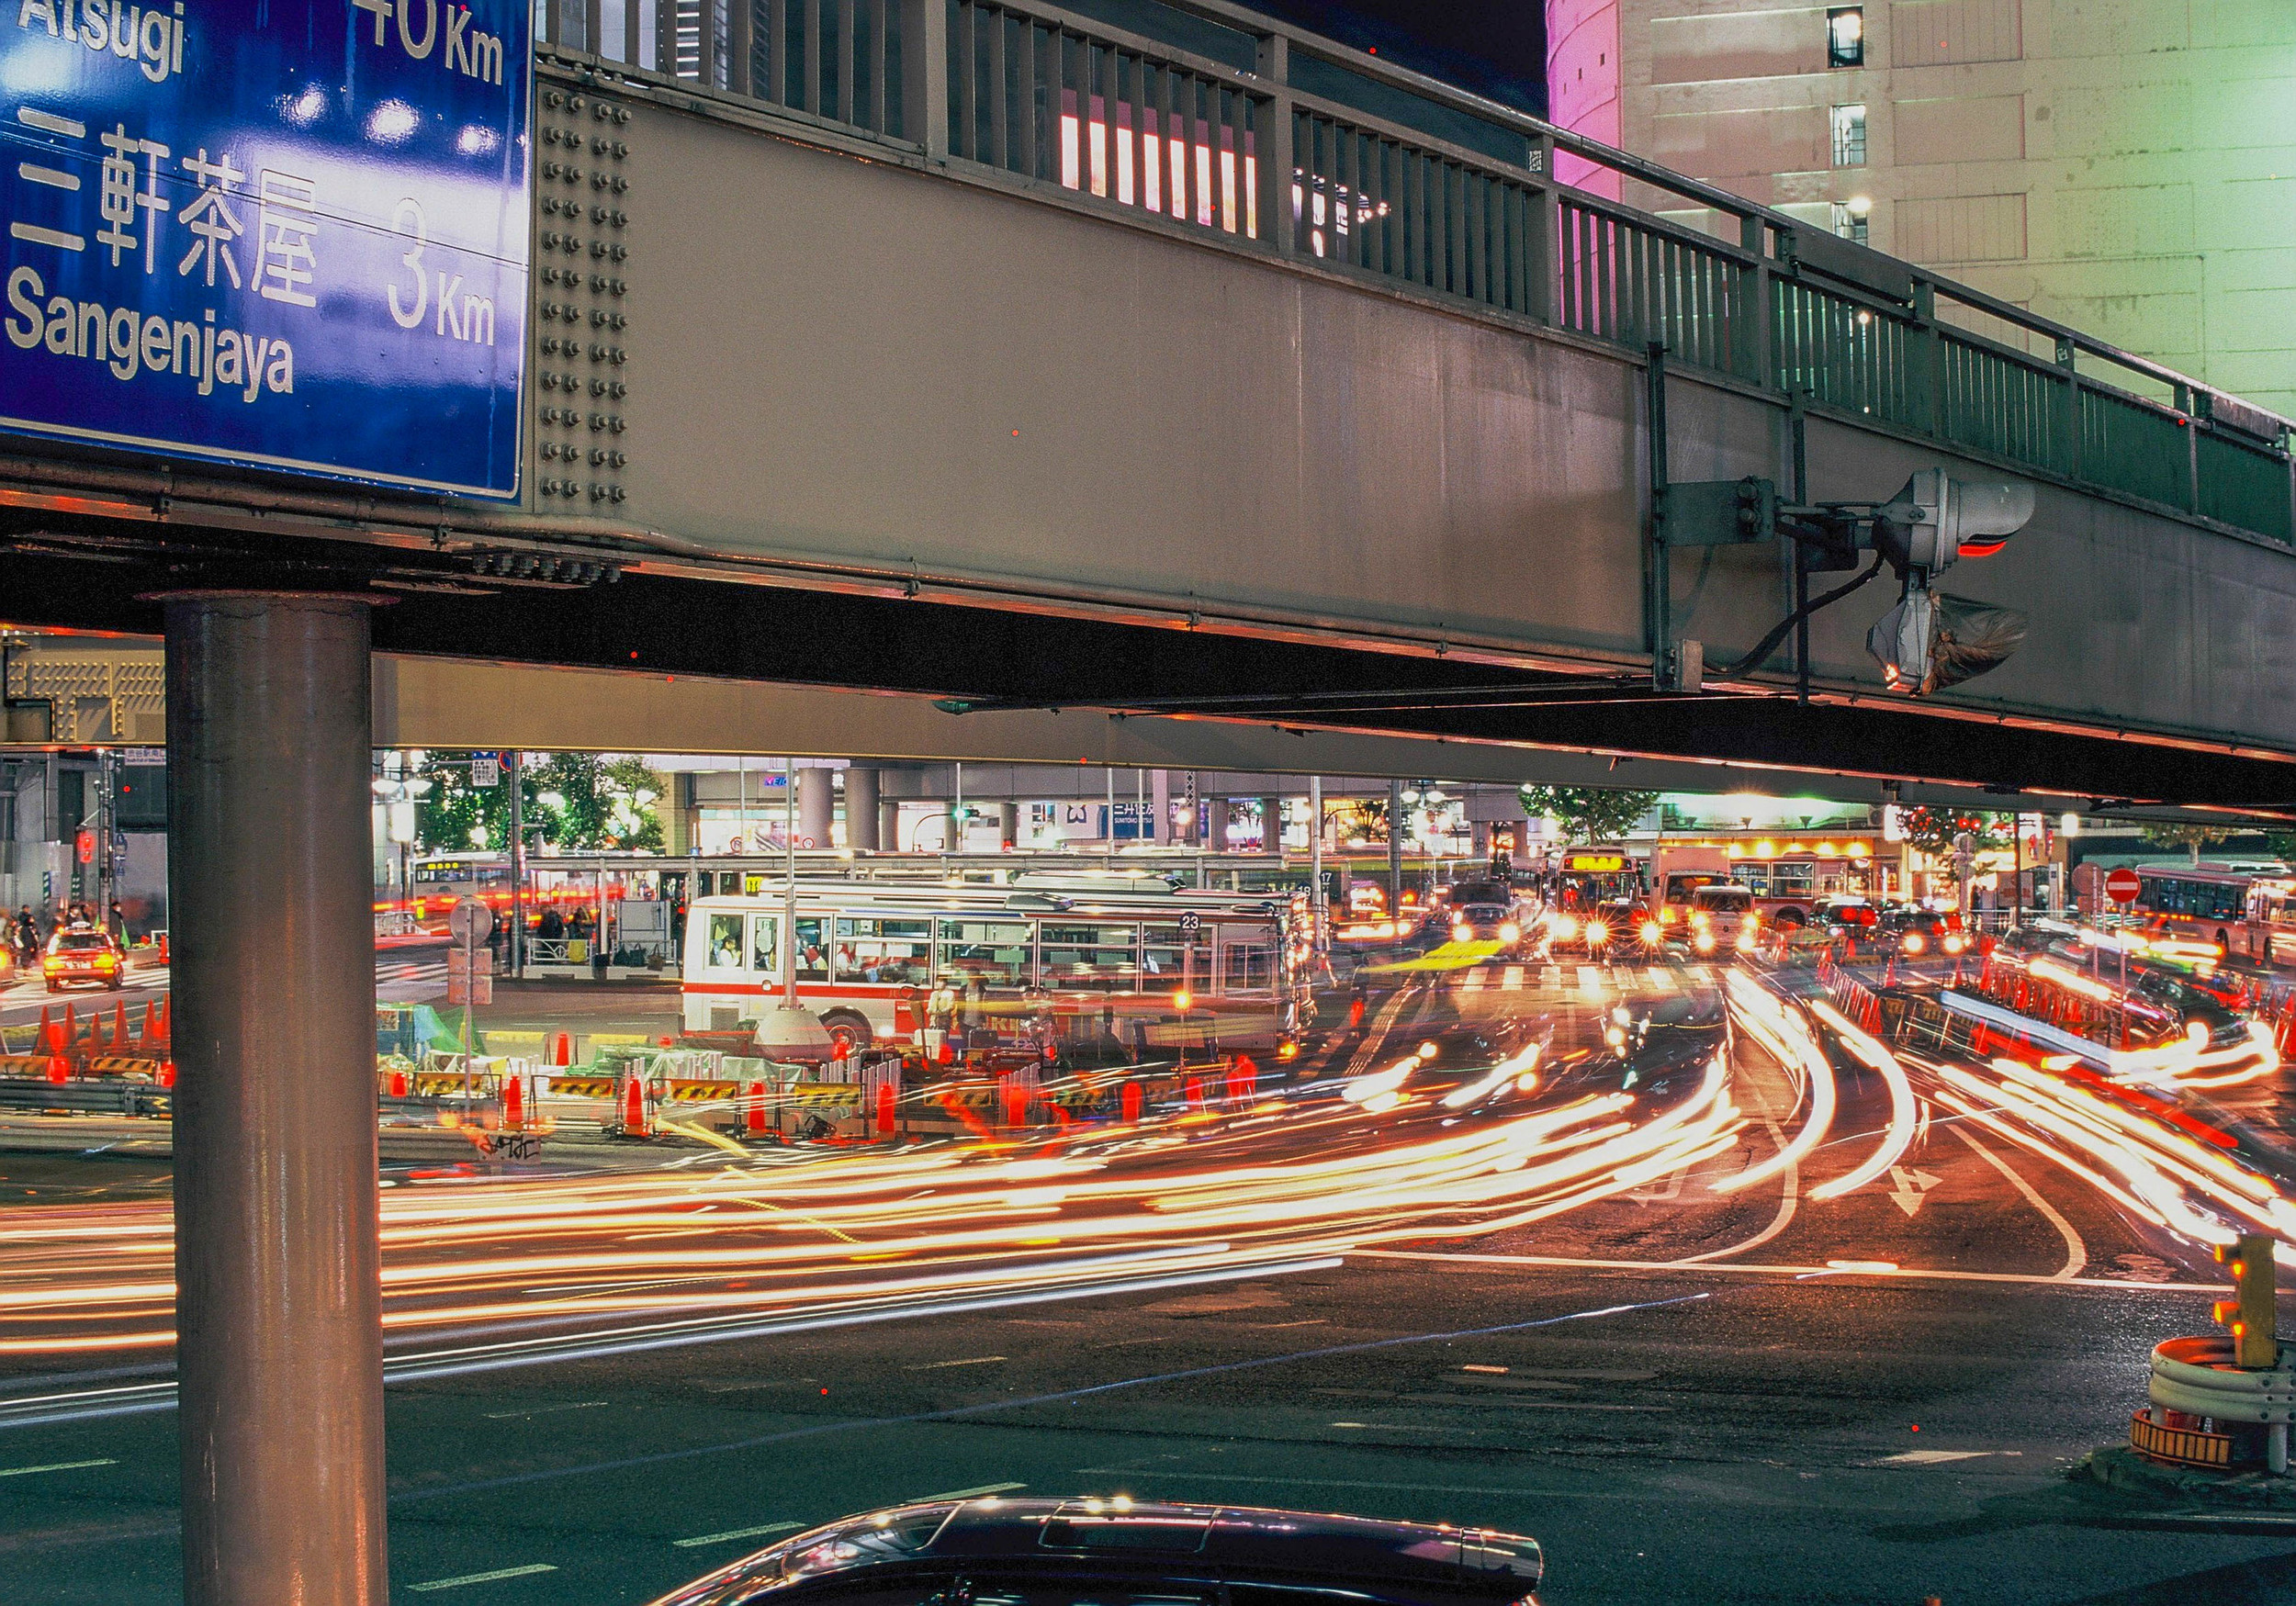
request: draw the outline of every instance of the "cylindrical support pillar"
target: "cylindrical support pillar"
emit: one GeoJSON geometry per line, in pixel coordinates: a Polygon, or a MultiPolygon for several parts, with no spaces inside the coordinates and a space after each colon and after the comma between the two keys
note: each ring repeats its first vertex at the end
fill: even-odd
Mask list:
{"type": "Polygon", "coordinates": [[[174,1005],[174,1181],[185,1600],[191,1606],[300,1601],[385,1606],[387,1590],[369,812],[371,719],[368,604],[347,597],[208,592],[179,594],[165,602],[169,864],[174,1005]]]}
{"type": "Polygon", "coordinates": [[[2289,1470],[2290,1424],[2284,1421],[2272,1423],[2268,1426],[2267,1450],[2268,1470],[2276,1475],[2286,1475],[2289,1470]]]}
{"type": "Polygon", "coordinates": [[[1231,821],[1232,800],[1215,797],[1207,800],[1208,840],[1206,845],[1211,851],[1224,853],[1228,849],[1231,821]]]}
{"type": "Polygon", "coordinates": [[[798,846],[823,848],[830,848],[834,803],[832,769],[812,766],[795,771],[798,846]]]}
{"type": "Polygon", "coordinates": [[[1001,802],[996,806],[998,824],[998,842],[1001,848],[1010,849],[1017,846],[1019,832],[1019,804],[1016,802],[1001,802]]]}
{"type": "Polygon", "coordinates": [[[1260,799],[1261,837],[1261,851],[1271,854],[1282,851],[1284,845],[1284,800],[1279,796],[1265,796],[1260,799]]]}
{"type": "Polygon", "coordinates": [[[877,828],[880,849],[885,851],[895,851],[900,849],[899,832],[899,805],[897,801],[880,798],[877,809],[877,828]]]}
{"type": "Polygon", "coordinates": [[[881,835],[880,798],[877,769],[855,766],[845,769],[845,805],[846,848],[857,852],[875,852],[886,846],[881,835]]]}
{"type": "Polygon", "coordinates": [[[1159,844],[1168,843],[1172,838],[1171,794],[1168,771],[1158,769],[1150,771],[1150,800],[1151,805],[1149,839],[1159,844]]]}

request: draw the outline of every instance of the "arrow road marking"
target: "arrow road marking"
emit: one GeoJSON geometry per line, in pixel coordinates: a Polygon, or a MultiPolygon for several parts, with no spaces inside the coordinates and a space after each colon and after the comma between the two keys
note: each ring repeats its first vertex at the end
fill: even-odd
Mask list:
{"type": "Polygon", "coordinates": [[[1889,1196],[1909,1219],[1914,1217],[1924,1201],[1927,1192],[1940,1185],[1942,1179],[1918,1169],[1909,1171],[1900,1166],[1892,1166],[1891,1174],[1895,1185],[1889,1196]]]}

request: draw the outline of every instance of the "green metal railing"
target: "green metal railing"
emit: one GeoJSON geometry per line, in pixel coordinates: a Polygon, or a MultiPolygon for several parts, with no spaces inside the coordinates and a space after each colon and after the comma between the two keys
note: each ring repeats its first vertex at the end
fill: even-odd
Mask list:
{"type": "Polygon", "coordinates": [[[1132,0],[1113,21],[1111,0],[1074,0],[1075,9],[1017,0],[629,0],[613,38],[602,27],[602,0],[547,0],[545,46],[671,76],[911,152],[946,170],[1058,188],[1118,215],[1454,301],[1473,311],[1568,331],[1637,355],[1661,343],[1672,363],[1720,375],[1844,416],[2296,545],[2296,487],[2286,421],[2047,320],[1529,117],[1218,0],[1132,0]],[[1669,211],[1719,219],[1720,237],[1557,181],[1558,152],[1591,164],[1669,211]]]}

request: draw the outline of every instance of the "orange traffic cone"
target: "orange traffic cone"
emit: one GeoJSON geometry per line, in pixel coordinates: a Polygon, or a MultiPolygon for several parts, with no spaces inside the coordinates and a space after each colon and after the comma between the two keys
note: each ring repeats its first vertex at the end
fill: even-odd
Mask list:
{"type": "Polygon", "coordinates": [[[176,1082],[176,1067],[172,1059],[162,1062],[160,1076],[160,1084],[164,1088],[173,1088],[176,1082]]]}
{"type": "Polygon", "coordinates": [[[746,1130],[752,1133],[762,1133],[767,1129],[766,1084],[763,1081],[752,1081],[747,1084],[747,1095],[744,1101],[744,1122],[746,1130]]]}
{"type": "Polygon", "coordinates": [[[876,1129],[879,1136],[891,1136],[895,1131],[898,1094],[890,1080],[879,1083],[876,1097],[876,1129]]]}
{"type": "Polygon", "coordinates": [[[34,1040],[36,1052],[55,1052],[58,1046],[54,1040],[55,1028],[49,1007],[43,1005],[34,1040]]]}
{"type": "Polygon", "coordinates": [[[567,1067],[572,1064],[571,1037],[569,1033],[560,1032],[553,1035],[551,1041],[551,1050],[549,1063],[555,1067],[567,1067]]]}
{"type": "Polygon", "coordinates": [[[632,1136],[650,1136],[650,1123],[646,1087],[642,1078],[632,1075],[625,1084],[623,1110],[625,1134],[632,1136]]]}
{"type": "Polygon", "coordinates": [[[117,1003],[112,1031],[112,1041],[115,1050],[124,1052],[129,1045],[130,1036],[124,999],[117,1003]]]}
{"type": "Polygon", "coordinates": [[[1142,1118],[1143,1097],[1142,1087],[1137,1082],[1126,1082],[1121,1087],[1120,1101],[1123,1120],[1130,1124],[1136,1124],[1142,1118]]]}
{"type": "Polygon", "coordinates": [[[389,1097],[403,1098],[409,1096],[409,1077],[405,1069],[394,1067],[389,1073],[389,1097]]]}
{"type": "Polygon", "coordinates": [[[64,1053],[75,1052],[77,1046],[78,1030],[73,1006],[68,1004],[64,1006],[61,1028],[62,1045],[59,1051],[64,1053]]]}
{"type": "Polygon", "coordinates": [[[147,1044],[154,1040],[158,1035],[155,1021],[155,1001],[147,1000],[143,1011],[143,1019],[141,1030],[141,1040],[147,1044]]]}
{"type": "Polygon", "coordinates": [[[1022,1084],[1007,1080],[1003,1088],[1006,1126],[1017,1128],[1026,1124],[1029,1101],[1029,1089],[1022,1084]]]}
{"type": "Polygon", "coordinates": [[[51,1084],[64,1084],[69,1078],[69,1061],[62,1056],[51,1056],[46,1061],[46,1079],[51,1084]]]}
{"type": "Polygon", "coordinates": [[[516,1073],[507,1073],[503,1078],[501,1105],[502,1123],[506,1129],[518,1129],[523,1128],[524,1122],[523,1075],[516,1073]]]}

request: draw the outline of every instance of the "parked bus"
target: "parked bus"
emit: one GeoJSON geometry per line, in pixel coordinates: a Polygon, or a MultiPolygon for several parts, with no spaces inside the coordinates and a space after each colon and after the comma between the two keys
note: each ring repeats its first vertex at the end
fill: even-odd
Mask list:
{"type": "Polygon", "coordinates": [[[2212,945],[2227,955],[2235,952],[2234,933],[2241,934],[2241,948],[2250,947],[2251,893],[2260,878],[2258,866],[2213,864],[2191,865],[2161,864],[2135,866],[2140,882],[2139,896],[2129,911],[2155,931],[2186,940],[2212,945]]]}
{"type": "MultiPolygon", "coordinates": [[[[969,1011],[995,1017],[998,1005],[1032,1001],[1063,1010],[1134,1017],[1195,1016],[1216,1026],[1222,1039],[1278,1049],[1295,1038],[1308,959],[1304,895],[1276,897],[1200,893],[1152,883],[1080,880],[1011,887],[818,880],[798,882],[795,933],[797,994],[843,1050],[892,1040],[903,1030],[895,1012],[921,1016],[929,994],[944,983],[960,993],[969,1011]]],[[[776,883],[748,893],[695,900],[685,926],[683,1023],[692,1031],[737,1030],[782,998],[786,888],[776,883]]]]}
{"type": "Polygon", "coordinates": [[[2296,881],[2284,876],[2258,877],[2248,889],[2243,936],[2244,957],[2259,965],[2296,965],[2296,881]]]}

